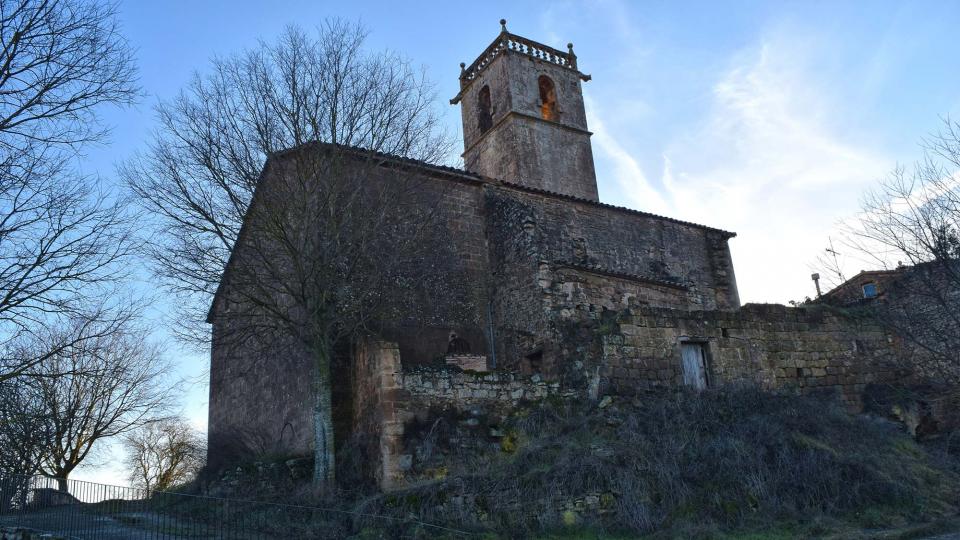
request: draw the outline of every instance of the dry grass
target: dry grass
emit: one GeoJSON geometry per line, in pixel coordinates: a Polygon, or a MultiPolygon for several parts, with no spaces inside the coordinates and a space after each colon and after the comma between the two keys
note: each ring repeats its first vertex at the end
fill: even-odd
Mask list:
{"type": "Polygon", "coordinates": [[[808,397],[776,396],[749,389],[647,396],[641,399],[621,400],[602,410],[594,404],[544,403],[514,416],[508,427],[513,452],[472,460],[454,468],[444,481],[373,500],[360,507],[403,515],[413,514],[426,521],[516,536],[543,534],[564,524],[615,534],[653,534],[710,537],[731,531],[804,528],[817,521],[886,529],[954,514],[960,492],[955,461],[931,454],[890,421],[850,415],[828,401],[808,397]],[[601,503],[593,509],[571,509],[572,503],[590,494],[598,495],[601,503]]]}
{"type": "Polygon", "coordinates": [[[450,465],[445,478],[384,496],[354,488],[333,494],[313,494],[308,487],[288,485],[268,496],[260,483],[255,498],[334,508],[343,513],[294,511],[269,517],[279,530],[299,537],[414,538],[458,537],[457,533],[424,527],[424,521],[488,538],[711,538],[885,537],[879,531],[903,530],[955,516],[960,499],[960,461],[953,438],[942,438],[933,446],[918,444],[897,424],[882,419],[850,415],[828,400],[731,389],[699,393],[665,393],[630,399],[618,398],[602,409],[596,403],[548,401],[517,412],[502,428],[506,433],[499,451],[463,455],[450,465]],[[576,506],[589,496],[596,497],[591,507],[576,506]]]}

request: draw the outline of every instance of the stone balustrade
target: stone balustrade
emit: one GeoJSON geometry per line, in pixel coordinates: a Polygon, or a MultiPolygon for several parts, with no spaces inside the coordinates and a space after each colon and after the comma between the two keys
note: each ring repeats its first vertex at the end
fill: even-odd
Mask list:
{"type": "Polygon", "coordinates": [[[506,51],[510,51],[528,56],[543,61],[576,71],[578,69],[576,56],[573,51],[573,45],[568,43],[568,52],[564,52],[532,40],[504,31],[478,57],[468,68],[461,64],[462,71],[460,76],[461,88],[465,87],[479,75],[494,59],[506,51]]]}

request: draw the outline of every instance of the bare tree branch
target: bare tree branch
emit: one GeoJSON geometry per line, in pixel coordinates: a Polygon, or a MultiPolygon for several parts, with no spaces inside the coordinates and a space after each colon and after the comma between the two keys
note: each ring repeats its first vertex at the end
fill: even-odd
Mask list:
{"type": "Polygon", "coordinates": [[[887,285],[885,294],[867,307],[871,314],[908,342],[915,351],[914,360],[921,374],[943,381],[960,382],[960,125],[945,118],[941,131],[925,141],[925,157],[910,167],[899,166],[863,198],[859,216],[843,226],[842,250],[884,269],[899,269],[895,279],[887,285]]]}
{"type": "Polygon", "coordinates": [[[447,138],[437,134],[439,122],[433,111],[434,96],[431,85],[408,62],[392,53],[369,54],[363,48],[366,32],[361,27],[339,20],[327,20],[313,37],[292,26],[274,43],[262,43],[253,50],[214,61],[210,74],[196,77],[178,98],[157,108],[160,126],[148,151],[123,164],[120,173],[146,209],[158,216],[161,226],[148,248],[157,274],[178,300],[179,334],[184,338],[204,345],[210,337],[204,322],[209,304],[238,235],[267,156],[311,142],[329,142],[433,162],[446,158],[450,146],[447,138]]]}
{"type": "Polygon", "coordinates": [[[131,253],[134,243],[128,230],[132,217],[124,201],[101,189],[97,180],[78,175],[73,167],[77,152],[87,143],[101,141],[106,133],[96,114],[102,104],[128,105],[138,96],[131,49],[118,32],[115,5],[107,3],[81,0],[0,0],[0,356],[0,381],[24,374],[52,351],[29,357],[12,355],[19,341],[44,333],[44,328],[81,315],[97,319],[84,311],[91,302],[100,302],[125,275],[119,263],[131,253]]]}
{"type": "Polygon", "coordinates": [[[145,424],[124,436],[123,443],[127,453],[126,461],[130,471],[130,478],[134,485],[150,491],[155,490],[163,491],[193,479],[203,465],[206,451],[205,439],[180,416],[145,424]]]}
{"type": "Polygon", "coordinates": [[[72,344],[43,360],[28,378],[37,389],[50,431],[50,441],[42,457],[41,470],[52,477],[64,479],[89,456],[98,441],[123,434],[165,413],[172,404],[174,394],[167,382],[168,366],[162,359],[158,348],[147,341],[145,332],[128,323],[108,331],[96,323],[87,325],[80,321],[52,333],[35,346],[41,350],[51,349],[47,342],[67,342],[72,344]],[[80,337],[85,332],[97,337],[80,337]]]}
{"type": "Polygon", "coordinates": [[[0,4],[0,135],[0,149],[21,149],[29,144],[77,145],[101,139],[105,133],[97,119],[97,107],[102,104],[132,104],[140,93],[132,83],[135,78],[132,50],[119,32],[115,4],[74,0],[3,0],[0,4]]]}

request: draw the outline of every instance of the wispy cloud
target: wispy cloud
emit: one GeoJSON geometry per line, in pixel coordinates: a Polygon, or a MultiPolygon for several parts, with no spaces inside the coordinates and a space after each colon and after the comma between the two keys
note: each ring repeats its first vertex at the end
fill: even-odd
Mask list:
{"type": "Polygon", "coordinates": [[[596,104],[586,97],[586,106],[588,113],[588,123],[594,134],[592,140],[595,148],[601,152],[596,159],[604,159],[612,171],[612,179],[617,183],[619,190],[627,199],[626,204],[632,207],[655,213],[667,213],[673,210],[672,205],[664,198],[665,194],[655,188],[648,180],[642,168],[638,162],[631,154],[607,128],[603,121],[593,111],[597,110],[596,104]]]}
{"type": "Polygon", "coordinates": [[[663,166],[659,182],[650,181],[627,147],[622,146],[617,133],[608,132],[601,120],[607,112],[592,102],[595,152],[630,205],[737,231],[740,236],[732,242],[741,295],[745,301],[784,301],[810,294],[810,265],[821,251],[838,218],[855,213],[860,193],[891,166],[877,152],[857,141],[856,132],[843,124],[844,108],[832,102],[827,82],[818,78],[815,67],[817,60],[798,36],[761,40],[758,44],[736,54],[717,78],[709,93],[708,114],[662,144],[663,166]]]}

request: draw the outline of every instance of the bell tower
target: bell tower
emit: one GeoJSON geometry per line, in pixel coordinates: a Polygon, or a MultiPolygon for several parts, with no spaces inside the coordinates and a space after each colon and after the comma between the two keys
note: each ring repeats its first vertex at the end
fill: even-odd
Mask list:
{"type": "Polygon", "coordinates": [[[598,196],[592,151],[585,115],[581,82],[590,80],[590,76],[579,72],[572,44],[564,52],[508,32],[505,20],[501,19],[501,33],[469,67],[461,63],[460,92],[450,102],[461,105],[465,149],[463,155],[466,169],[500,180],[597,201],[598,196]]]}

